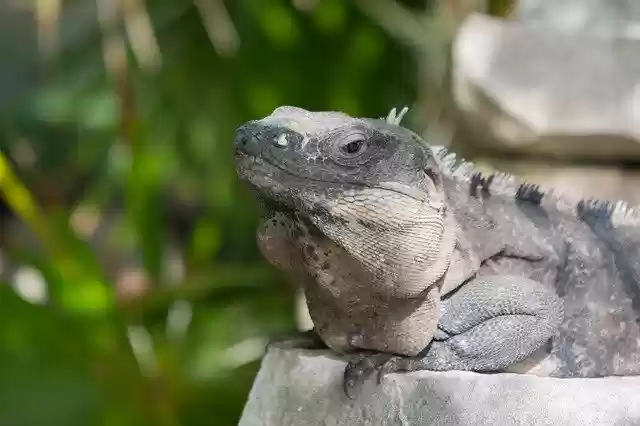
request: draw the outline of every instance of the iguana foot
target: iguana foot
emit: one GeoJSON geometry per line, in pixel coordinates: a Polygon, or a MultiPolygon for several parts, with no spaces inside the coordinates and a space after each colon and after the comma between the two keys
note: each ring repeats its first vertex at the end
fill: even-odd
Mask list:
{"type": "Polygon", "coordinates": [[[425,370],[426,366],[422,357],[415,357],[393,356],[381,366],[378,377],[378,382],[381,383],[385,376],[388,374],[400,372],[410,372],[414,371],[425,370]]]}
{"type": "Polygon", "coordinates": [[[419,359],[404,357],[386,353],[366,352],[361,352],[351,359],[345,369],[344,376],[344,391],[349,399],[354,399],[360,392],[365,382],[374,377],[377,385],[380,385],[385,375],[391,373],[401,371],[409,371],[419,359]]]}

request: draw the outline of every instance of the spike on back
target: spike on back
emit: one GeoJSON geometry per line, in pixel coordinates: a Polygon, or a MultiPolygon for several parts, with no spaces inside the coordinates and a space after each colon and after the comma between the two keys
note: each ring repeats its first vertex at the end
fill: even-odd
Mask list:
{"type": "Polygon", "coordinates": [[[593,214],[606,217],[615,226],[640,225],[640,207],[631,206],[625,201],[612,201],[606,200],[573,198],[554,189],[522,180],[511,174],[503,172],[485,173],[479,170],[473,162],[464,160],[443,146],[433,146],[432,150],[434,155],[441,165],[443,172],[450,177],[471,184],[473,179],[490,182],[490,190],[492,194],[547,206],[572,215],[577,216],[588,210],[593,214]]]}
{"type": "Polygon", "coordinates": [[[395,107],[391,109],[385,120],[388,124],[391,124],[400,125],[401,121],[407,112],[408,112],[409,108],[405,106],[400,112],[400,113],[396,115],[396,109],[395,107]]]}

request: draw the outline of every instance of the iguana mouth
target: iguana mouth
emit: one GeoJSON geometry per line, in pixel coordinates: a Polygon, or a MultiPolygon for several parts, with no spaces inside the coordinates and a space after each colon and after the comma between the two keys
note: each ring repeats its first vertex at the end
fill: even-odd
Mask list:
{"type": "Polygon", "coordinates": [[[270,190],[275,186],[279,187],[278,194],[286,192],[285,185],[272,178],[272,171],[277,171],[285,174],[295,180],[303,182],[316,182],[326,184],[334,184],[344,190],[369,188],[398,193],[422,202],[427,198],[427,194],[415,188],[410,187],[391,182],[381,182],[375,185],[372,185],[361,182],[330,180],[325,180],[302,176],[263,158],[247,154],[243,152],[236,152],[236,160],[238,164],[238,170],[241,171],[242,177],[259,190],[265,189],[264,183],[267,183],[270,190]],[[263,181],[258,183],[254,181],[259,179],[263,181]],[[263,170],[271,168],[271,171],[263,170]]]}
{"type": "Polygon", "coordinates": [[[288,210],[292,207],[286,205],[283,201],[282,194],[286,194],[288,190],[285,185],[272,177],[272,170],[277,167],[259,157],[237,152],[236,157],[237,170],[239,177],[250,185],[256,197],[267,210],[288,210]]]}

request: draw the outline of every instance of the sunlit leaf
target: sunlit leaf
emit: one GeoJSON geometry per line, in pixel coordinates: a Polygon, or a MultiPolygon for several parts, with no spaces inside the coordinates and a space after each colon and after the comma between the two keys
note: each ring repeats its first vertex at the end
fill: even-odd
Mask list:
{"type": "Polygon", "coordinates": [[[79,118],[80,123],[87,129],[96,130],[110,129],[117,125],[119,117],[118,110],[118,102],[113,92],[109,91],[98,92],[87,98],[83,104],[81,114],[79,118]]]}

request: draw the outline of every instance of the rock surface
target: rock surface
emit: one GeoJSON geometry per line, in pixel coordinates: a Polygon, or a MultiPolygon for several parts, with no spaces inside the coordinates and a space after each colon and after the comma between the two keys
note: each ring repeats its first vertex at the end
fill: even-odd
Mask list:
{"type": "Polygon", "coordinates": [[[416,372],[408,374],[390,374],[378,389],[372,383],[359,400],[349,401],[341,391],[341,380],[345,365],[344,361],[324,351],[291,348],[287,343],[270,346],[264,358],[239,424],[240,426],[369,425],[580,425],[640,425],[640,405],[637,400],[640,389],[640,378],[618,377],[591,379],[557,379],[515,374],[481,374],[465,372],[416,372]]]}
{"type": "Polygon", "coordinates": [[[567,159],[603,162],[604,161],[640,161],[640,40],[606,37],[583,32],[567,33],[519,21],[509,21],[472,13],[460,28],[453,47],[452,95],[461,115],[458,146],[474,145],[481,149],[567,159]]]}
{"type": "Polygon", "coordinates": [[[586,32],[607,37],[623,36],[640,39],[640,3],[636,0],[518,0],[516,8],[516,15],[520,20],[538,25],[554,28],[566,32],[586,32]]]}

